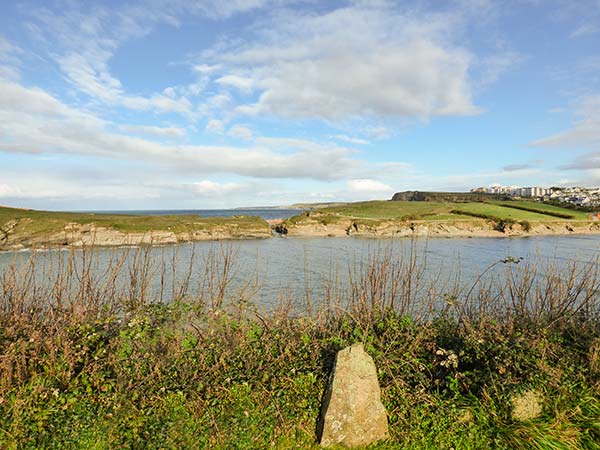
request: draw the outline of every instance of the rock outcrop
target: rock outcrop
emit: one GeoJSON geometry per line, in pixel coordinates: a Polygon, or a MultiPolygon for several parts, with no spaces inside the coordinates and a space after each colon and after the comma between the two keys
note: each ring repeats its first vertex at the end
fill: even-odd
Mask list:
{"type": "Polygon", "coordinates": [[[288,236],[325,236],[394,237],[506,237],[583,234],[600,234],[600,222],[586,221],[575,221],[569,222],[563,221],[532,223],[525,227],[519,223],[508,225],[499,230],[496,224],[489,220],[458,220],[438,221],[416,220],[411,221],[390,219],[374,220],[363,219],[357,220],[341,216],[336,222],[324,222],[318,216],[307,218],[296,223],[285,222],[279,226],[284,227],[288,236]]]}
{"type": "Polygon", "coordinates": [[[188,231],[152,230],[142,232],[132,231],[124,231],[112,228],[99,226],[92,223],[88,224],[68,223],[60,230],[42,233],[33,233],[25,231],[20,231],[14,226],[9,228],[5,225],[0,233],[0,250],[18,250],[28,248],[51,248],[61,246],[81,247],[86,246],[126,246],[149,245],[164,245],[198,241],[233,239],[250,239],[271,237],[271,232],[268,226],[252,228],[248,227],[238,227],[234,224],[215,226],[204,229],[192,229],[188,231]]]}
{"type": "Polygon", "coordinates": [[[321,415],[317,432],[320,444],[325,447],[340,445],[347,447],[365,446],[388,437],[388,424],[386,412],[380,398],[380,388],[377,377],[376,367],[371,357],[365,352],[362,344],[356,344],[338,352],[329,385],[324,396],[321,415]]]}

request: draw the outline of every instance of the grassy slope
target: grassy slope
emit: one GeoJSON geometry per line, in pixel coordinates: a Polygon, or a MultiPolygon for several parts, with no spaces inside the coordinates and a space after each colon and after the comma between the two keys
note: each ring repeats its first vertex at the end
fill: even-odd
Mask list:
{"type": "Polygon", "coordinates": [[[228,218],[222,217],[214,217],[202,218],[196,215],[139,216],[115,214],[73,213],[63,212],[52,212],[18,209],[14,208],[0,207],[0,227],[14,219],[30,219],[19,224],[15,231],[30,234],[39,234],[56,232],[62,230],[67,223],[89,224],[93,223],[99,226],[129,232],[161,231],[166,230],[177,232],[193,230],[202,230],[225,226],[236,226],[243,229],[268,228],[268,224],[262,219],[258,217],[242,216],[228,218]]]}
{"type": "Polygon", "coordinates": [[[553,221],[560,220],[555,217],[544,215],[544,214],[510,208],[498,205],[486,203],[468,203],[464,204],[456,204],[454,209],[471,213],[479,214],[496,217],[503,219],[509,219],[518,221],[523,220],[539,222],[553,220],[553,221]]]}
{"type": "Polygon", "coordinates": [[[508,206],[519,207],[524,207],[530,209],[535,209],[544,212],[556,213],[570,215],[577,220],[589,220],[590,216],[590,213],[561,207],[537,202],[525,201],[496,202],[492,201],[491,203],[508,206]]]}
{"type": "Polygon", "coordinates": [[[361,218],[386,219],[401,219],[408,216],[421,217],[433,217],[437,215],[449,213],[450,209],[447,203],[437,202],[410,202],[372,201],[367,202],[349,203],[345,205],[319,209],[326,213],[335,213],[347,216],[361,218]]]}
{"type": "MultiPolygon", "coordinates": [[[[486,202],[451,203],[443,202],[415,202],[393,201],[367,201],[320,208],[315,211],[327,216],[321,220],[335,221],[334,216],[365,219],[382,220],[396,219],[409,220],[484,220],[452,213],[453,209],[470,213],[481,214],[502,219],[510,219],[520,221],[526,220],[532,222],[576,220],[590,220],[590,214],[559,207],[526,201],[502,202],[498,201],[486,202]],[[548,212],[561,214],[572,217],[572,219],[566,219],[544,214],[548,212]],[[521,210],[513,207],[519,207],[535,210],[539,212],[521,210]]],[[[302,222],[306,216],[299,215],[292,218],[291,223],[302,222]]]]}

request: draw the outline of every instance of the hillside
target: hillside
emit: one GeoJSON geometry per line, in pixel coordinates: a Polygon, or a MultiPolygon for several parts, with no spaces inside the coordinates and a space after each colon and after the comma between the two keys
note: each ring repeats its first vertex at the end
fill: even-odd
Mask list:
{"type": "Polygon", "coordinates": [[[539,234],[560,234],[598,232],[600,228],[600,223],[595,221],[592,214],[535,202],[492,199],[492,200],[475,202],[415,201],[374,201],[351,203],[319,208],[290,218],[278,227],[281,233],[291,235],[333,235],[392,236],[425,235],[468,236],[474,235],[485,236],[539,234]]]}
{"type": "Polygon", "coordinates": [[[143,216],[135,215],[53,212],[0,207],[0,250],[67,245],[81,246],[86,245],[111,246],[149,244],[172,244],[181,242],[204,240],[252,238],[265,238],[271,235],[269,225],[262,218],[247,216],[223,217],[201,217],[194,215],[143,216]]]}

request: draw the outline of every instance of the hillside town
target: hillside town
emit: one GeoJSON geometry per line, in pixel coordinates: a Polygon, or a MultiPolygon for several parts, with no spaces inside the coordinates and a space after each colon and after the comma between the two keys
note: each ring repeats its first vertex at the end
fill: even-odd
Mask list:
{"type": "Polygon", "coordinates": [[[512,197],[519,197],[532,199],[540,201],[554,201],[568,203],[579,206],[588,207],[600,206],[600,188],[570,187],[552,187],[548,188],[540,187],[529,187],[507,186],[493,185],[488,187],[482,187],[471,189],[472,193],[481,193],[501,195],[506,195],[512,197]]]}

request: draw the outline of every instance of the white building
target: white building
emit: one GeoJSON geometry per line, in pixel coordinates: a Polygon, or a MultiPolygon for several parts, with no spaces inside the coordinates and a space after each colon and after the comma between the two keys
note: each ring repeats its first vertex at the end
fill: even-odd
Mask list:
{"type": "Polygon", "coordinates": [[[507,186],[502,186],[494,185],[494,186],[478,188],[470,190],[473,192],[483,192],[493,194],[508,195],[512,196],[529,197],[542,197],[551,193],[550,189],[545,188],[541,187],[529,187],[507,186]]]}

